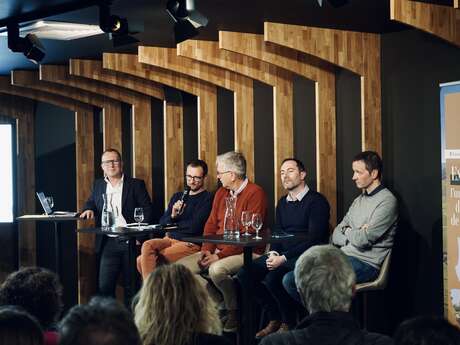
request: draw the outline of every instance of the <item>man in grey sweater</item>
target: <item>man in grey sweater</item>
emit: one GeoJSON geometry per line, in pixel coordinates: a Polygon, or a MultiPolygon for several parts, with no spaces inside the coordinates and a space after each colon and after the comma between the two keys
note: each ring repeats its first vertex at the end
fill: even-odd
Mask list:
{"type": "Polygon", "coordinates": [[[397,224],[398,214],[397,200],[391,192],[381,184],[382,162],[378,154],[372,151],[366,151],[355,156],[352,164],[353,172],[353,178],[357,187],[363,191],[353,202],[341,223],[334,229],[332,243],[340,248],[348,257],[357,277],[356,282],[360,283],[373,280],[378,276],[382,263],[392,247],[397,224]]]}

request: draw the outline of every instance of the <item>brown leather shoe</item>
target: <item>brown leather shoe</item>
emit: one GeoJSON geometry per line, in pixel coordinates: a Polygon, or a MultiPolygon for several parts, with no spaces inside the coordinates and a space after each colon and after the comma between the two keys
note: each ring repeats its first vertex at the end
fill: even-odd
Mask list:
{"type": "Polygon", "coordinates": [[[289,325],[285,323],[281,323],[281,324],[277,332],[277,333],[281,333],[289,331],[290,329],[289,325]]]}
{"type": "Polygon", "coordinates": [[[281,322],[276,320],[271,320],[266,327],[261,330],[258,332],[257,332],[255,337],[258,339],[262,338],[272,333],[276,332],[280,328],[281,322]]]}

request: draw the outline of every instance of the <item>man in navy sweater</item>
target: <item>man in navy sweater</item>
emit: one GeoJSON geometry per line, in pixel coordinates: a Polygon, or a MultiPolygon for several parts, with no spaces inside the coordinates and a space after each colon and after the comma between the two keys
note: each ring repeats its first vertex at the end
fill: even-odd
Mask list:
{"type": "Polygon", "coordinates": [[[267,310],[270,321],[267,326],[256,334],[256,338],[261,338],[280,329],[287,330],[295,325],[295,316],[296,304],[290,297],[284,289],[282,283],[283,276],[294,269],[297,258],[306,250],[312,246],[328,242],[329,232],[329,215],[330,207],[325,197],[318,193],[309,189],[305,182],[306,174],[305,168],[302,162],[294,158],[286,158],[281,165],[281,177],[283,186],[289,193],[279,200],[276,209],[276,217],[275,232],[298,235],[303,235],[302,240],[285,242],[273,245],[270,252],[253,261],[251,278],[243,268],[238,273],[238,278],[243,286],[248,279],[253,279],[259,301],[267,310]]]}
{"type": "Polygon", "coordinates": [[[179,226],[179,230],[168,232],[164,238],[148,240],[142,244],[141,254],[137,259],[137,267],[144,280],[155,269],[160,254],[167,262],[174,262],[184,257],[195,253],[200,250],[200,246],[192,243],[182,241],[182,237],[201,235],[205,224],[208,218],[212,205],[212,194],[204,189],[204,183],[208,170],[207,164],[201,160],[197,160],[189,163],[186,170],[186,181],[187,185],[190,189],[189,196],[185,204],[182,198],[183,192],[178,192],[173,195],[164,214],[160,219],[160,224],[164,225],[174,223],[179,226]]]}

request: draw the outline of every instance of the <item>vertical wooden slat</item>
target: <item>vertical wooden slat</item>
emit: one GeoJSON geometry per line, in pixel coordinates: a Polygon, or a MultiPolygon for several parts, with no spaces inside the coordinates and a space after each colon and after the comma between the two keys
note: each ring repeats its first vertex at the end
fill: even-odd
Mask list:
{"type": "Polygon", "coordinates": [[[167,205],[172,195],[179,190],[183,190],[183,180],[184,164],[183,147],[184,143],[183,136],[184,132],[183,123],[183,109],[182,104],[176,104],[164,102],[164,170],[165,180],[165,205],[167,205]]]}
{"type": "MultiPolygon", "coordinates": [[[[94,140],[93,113],[91,108],[79,108],[75,113],[75,138],[76,146],[77,208],[81,210],[85,202],[91,193],[92,185],[95,176],[94,165],[94,140]]],[[[96,270],[96,256],[94,250],[94,235],[90,234],[77,233],[78,259],[78,303],[86,303],[89,299],[96,291],[96,279],[97,275],[96,270]]],[[[89,225],[79,223],[78,226],[83,227],[89,225]]]]}

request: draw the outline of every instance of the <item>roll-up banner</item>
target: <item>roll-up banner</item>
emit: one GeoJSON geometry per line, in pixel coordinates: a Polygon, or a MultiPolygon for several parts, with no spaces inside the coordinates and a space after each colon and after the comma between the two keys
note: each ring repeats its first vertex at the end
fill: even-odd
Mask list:
{"type": "Polygon", "coordinates": [[[442,185],[443,239],[444,267],[444,312],[446,317],[454,324],[460,325],[460,81],[440,85],[441,133],[442,185]]]}

